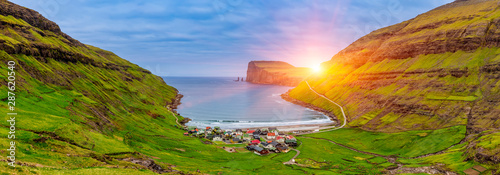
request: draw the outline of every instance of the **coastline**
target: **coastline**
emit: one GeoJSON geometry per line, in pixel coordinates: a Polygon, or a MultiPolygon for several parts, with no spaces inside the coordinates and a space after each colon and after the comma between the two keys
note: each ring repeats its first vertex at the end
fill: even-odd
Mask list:
{"type": "MultiPolygon", "coordinates": [[[[304,123],[298,122],[285,124],[283,125],[264,124],[260,126],[243,125],[239,127],[234,126],[232,127],[225,126],[220,126],[221,128],[226,129],[250,129],[265,128],[274,127],[282,131],[289,132],[302,132],[315,131],[321,129],[330,128],[339,126],[339,122],[336,116],[331,112],[315,106],[293,98],[289,96],[290,89],[279,96],[283,99],[288,102],[319,112],[328,117],[329,118],[324,121],[329,120],[329,122],[321,123],[307,123],[309,122],[304,123]]],[[[174,100],[166,106],[173,112],[178,115],[182,115],[176,111],[177,107],[182,104],[181,100],[184,96],[178,92],[174,100]]],[[[183,119],[178,122],[184,127],[191,126],[197,126],[198,124],[191,123],[192,119],[185,117],[183,119]]],[[[276,86],[276,84],[270,84],[254,83],[246,81],[246,82],[254,84],[265,85],[271,85],[276,86]]],[[[282,86],[281,84],[277,86],[282,86]]],[[[215,125],[210,127],[217,126],[215,125]]]]}
{"type": "Polygon", "coordinates": [[[289,96],[289,94],[290,90],[283,94],[281,94],[282,99],[283,99],[286,101],[300,106],[314,110],[324,114],[325,115],[329,117],[331,121],[335,122],[335,126],[339,124],[339,121],[337,117],[333,113],[329,111],[318,107],[313,105],[293,98],[289,96]]]}

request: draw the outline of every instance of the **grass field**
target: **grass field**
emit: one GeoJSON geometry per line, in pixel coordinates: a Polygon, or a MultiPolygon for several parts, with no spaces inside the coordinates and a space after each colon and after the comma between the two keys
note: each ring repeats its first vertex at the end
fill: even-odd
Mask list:
{"type": "Polygon", "coordinates": [[[443,150],[461,141],[465,136],[466,126],[456,126],[454,127],[436,130],[409,131],[396,133],[391,133],[371,132],[353,128],[349,128],[319,133],[304,135],[308,137],[323,138],[331,140],[337,143],[341,144],[364,151],[375,153],[387,156],[393,155],[400,157],[414,157],[443,150]]]}

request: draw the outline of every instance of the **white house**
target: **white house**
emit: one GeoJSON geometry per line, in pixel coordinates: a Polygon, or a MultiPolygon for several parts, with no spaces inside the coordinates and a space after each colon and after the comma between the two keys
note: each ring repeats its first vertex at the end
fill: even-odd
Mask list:
{"type": "Polygon", "coordinates": [[[221,135],[216,135],[213,137],[213,141],[223,141],[223,139],[221,135]]]}
{"type": "Polygon", "coordinates": [[[267,135],[267,139],[270,140],[274,140],[276,138],[276,134],[274,133],[268,133],[267,135]]]}

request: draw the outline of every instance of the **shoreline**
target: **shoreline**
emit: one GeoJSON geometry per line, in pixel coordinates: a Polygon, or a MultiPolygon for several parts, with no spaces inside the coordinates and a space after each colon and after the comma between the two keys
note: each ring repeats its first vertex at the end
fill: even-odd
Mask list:
{"type": "Polygon", "coordinates": [[[335,121],[334,123],[330,123],[314,124],[310,124],[294,125],[276,126],[263,126],[257,127],[239,128],[240,129],[244,130],[251,129],[256,129],[273,127],[277,128],[280,131],[304,131],[317,130],[321,128],[322,127],[328,126],[332,126],[336,125],[335,121]]]}
{"type": "MultiPolygon", "coordinates": [[[[322,129],[322,127],[338,127],[339,122],[336,116],[331,112],[313,105],[293,98],[289,96],[290,89],[288,91],[280,95],[281,98],[286,101],[315,111],[319,112],[328,117],[331,122],[329,123],[305,124],[296,124],[290,125],[274,126],[276,125],[268,126],[249,127],[233,128],[221,128],[224,129],[240,129],[244,130],[251,129],[265,128],[274,127],[281,131],[291,132],[295,132],[314,131],[322,129]]],[[[178,108],[176,107],[183,103],[180,102],[183,96],[182,94],[178,93],[175,99],[172,103],[172,109],[177,115],[181,115],[175,110],[178,108]]],[[[183,127],[187,127],[187,125],[191,120],[190,118],[182,117],[185,119],[181,123],[183,127]]]]}
{"type": "Polygon", "coordinates": [[[285,93],[281,94],[282,99],[283,99],[288,102],[304,107],[321,113],[329,117],[330,120],[336,123],[337,126],[339,123],[339,121],[337,117],[333,113],[329,111],[313,105],[299,100],[293,98],[289,96],[289,94],[290,90],[285,93]]]}

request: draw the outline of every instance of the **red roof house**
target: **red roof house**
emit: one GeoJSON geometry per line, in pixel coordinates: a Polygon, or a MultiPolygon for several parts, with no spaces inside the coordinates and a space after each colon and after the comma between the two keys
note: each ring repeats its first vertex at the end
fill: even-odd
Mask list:
{"type": "Polygon", "coordinates": [[[276,135],[275,133],[268,133],[267,135],[267,139],[275,139],[276,135]]]}
{"type": "Polygon", "coordinates": [[[256,131],[254,130],[249,130],[248,129],[247,134],[254,135],[252,134],[256,131]]]}
{"type": "Polygon", "coordinates": [[[258,144],[260,143],[260,140],[252,140],[251,143],[258,144]]]}

